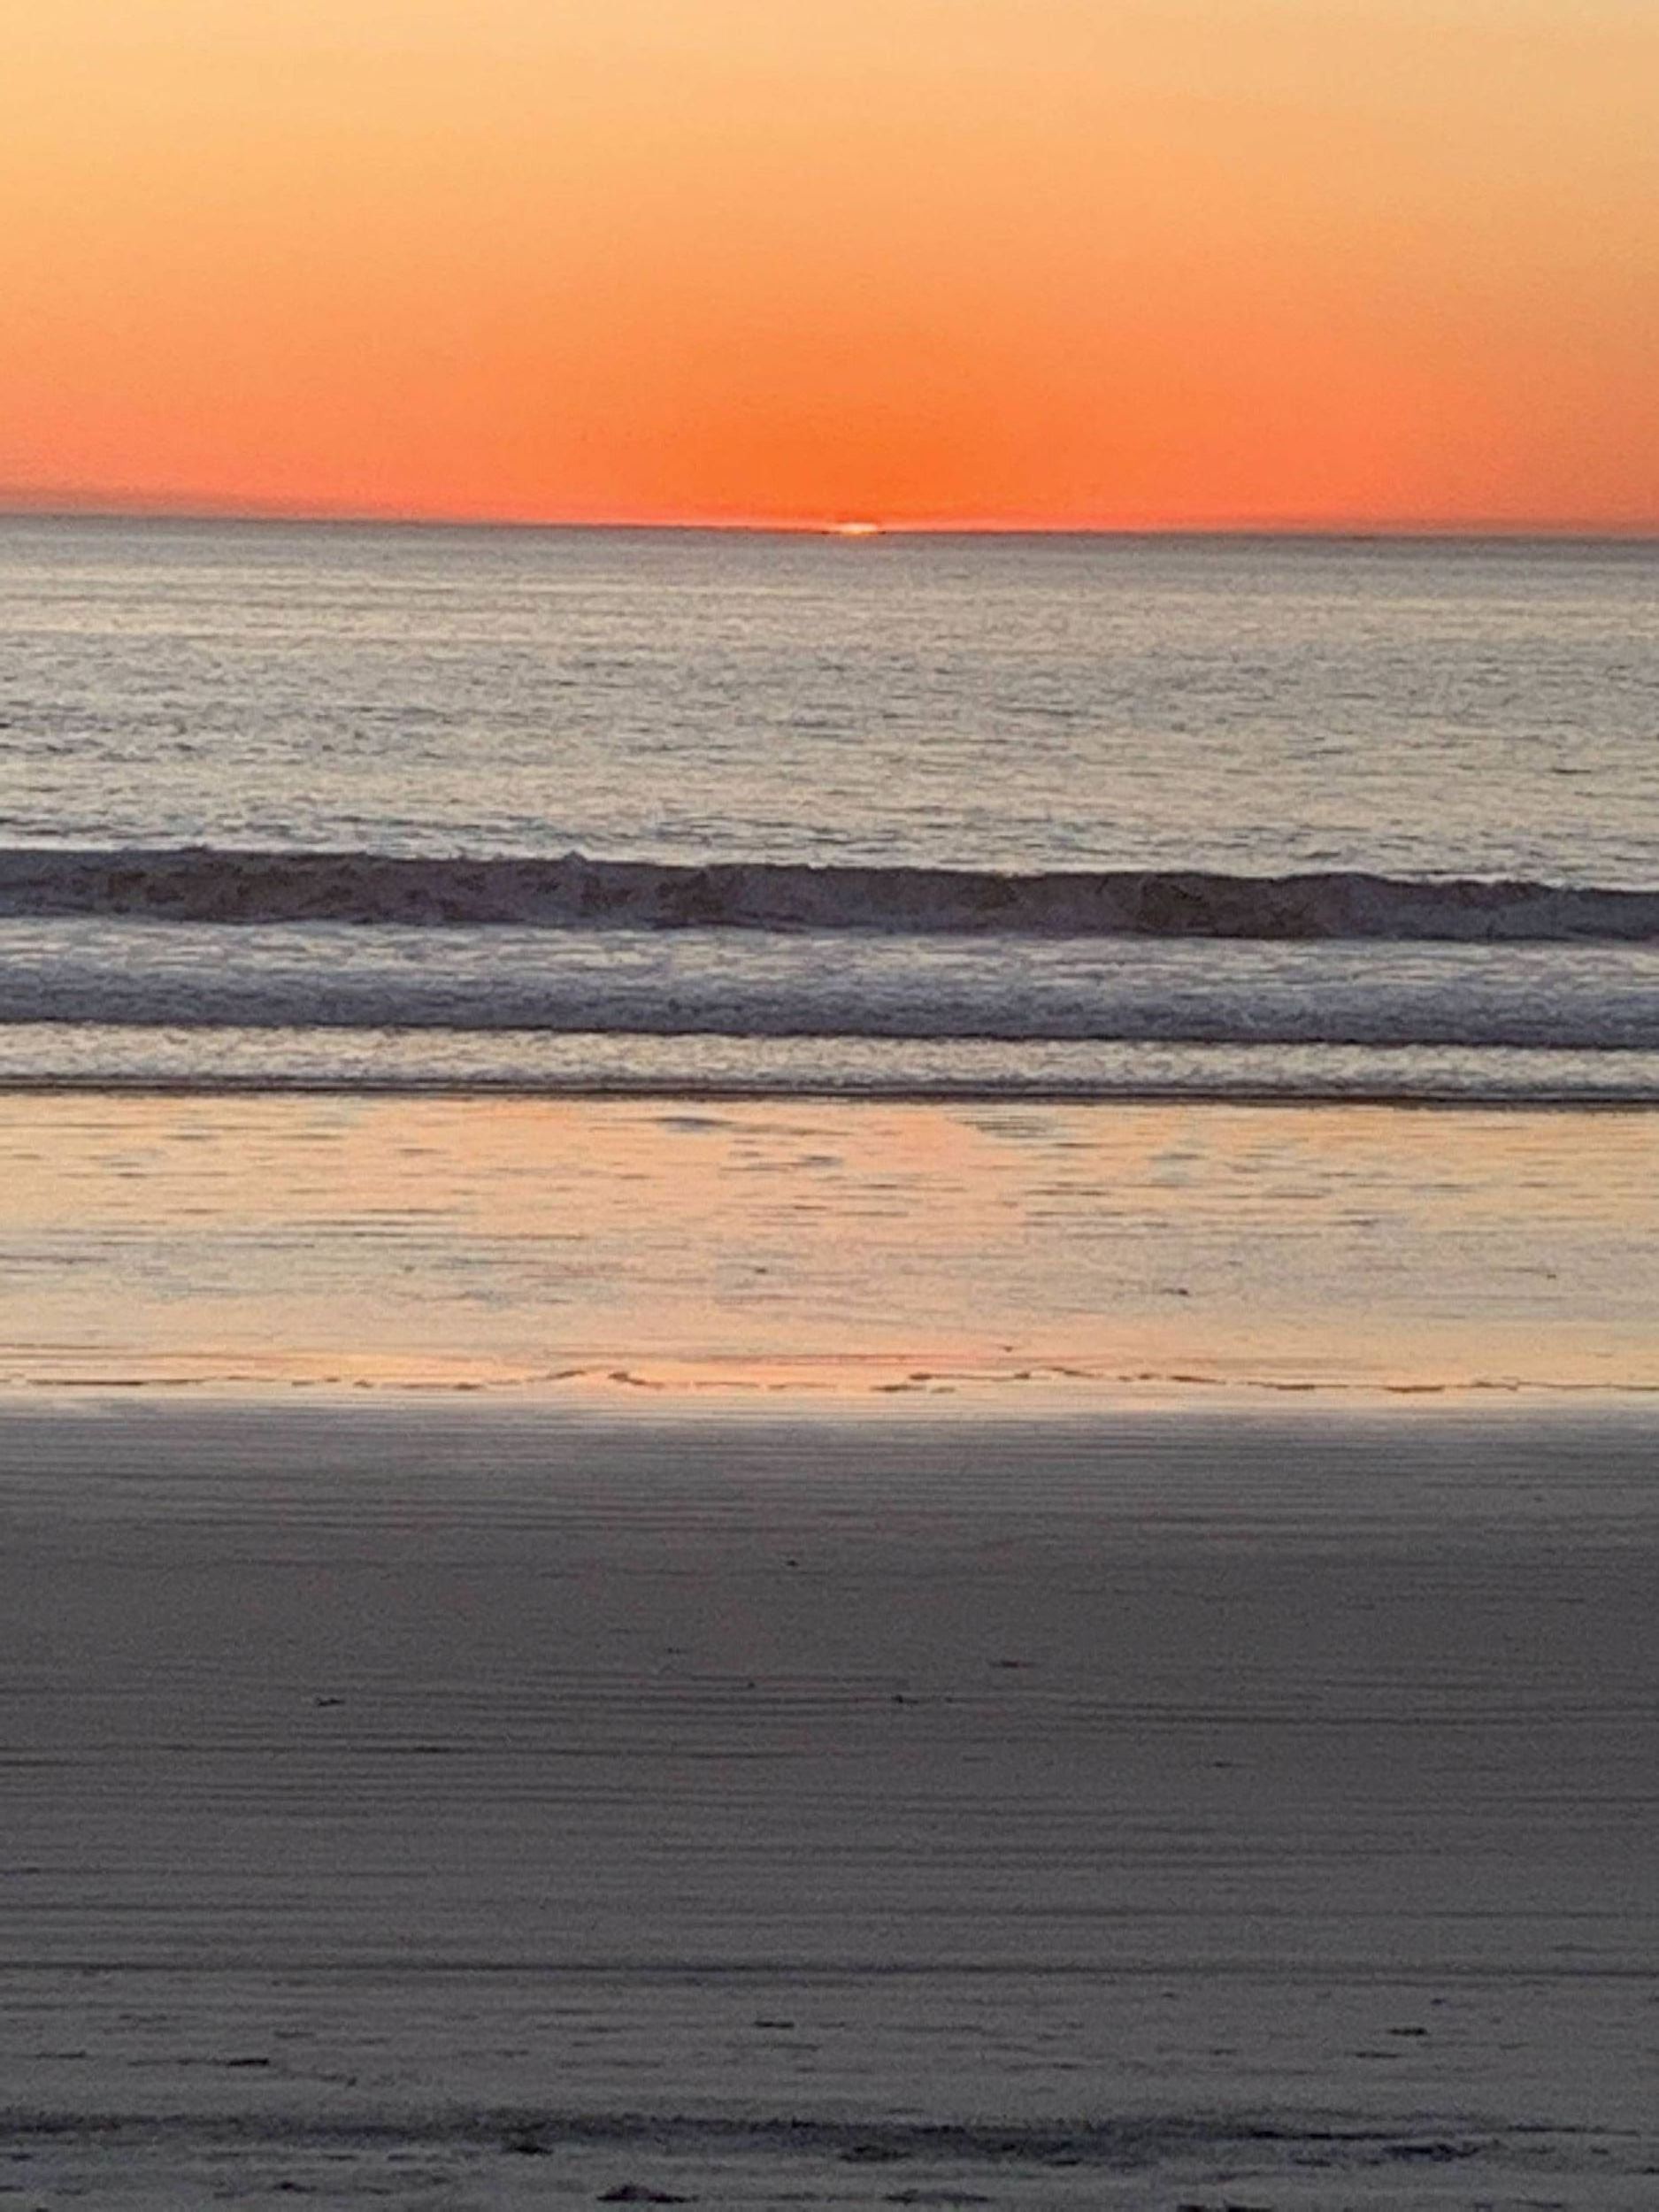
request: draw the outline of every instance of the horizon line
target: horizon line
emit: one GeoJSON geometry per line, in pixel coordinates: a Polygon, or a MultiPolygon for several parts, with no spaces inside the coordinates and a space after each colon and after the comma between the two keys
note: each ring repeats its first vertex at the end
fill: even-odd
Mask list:
{"type": "Polygon", "coordinates": [[[1057,520],[1013,516],[883,516],[867,510],[818,516],[679,515],[528,515],[222,500],[188,494],[178,497],[83,492],[67,488],[0,487],[0,520],[166,522],[518,532],[657,533],[825,537],[869,543],[884,538],[949,536],[1125,537],[1467,538],[1640,541],[1659,538],[1659,517],[1630,518],[1477,516],[1236,515],[1057,520]]]}

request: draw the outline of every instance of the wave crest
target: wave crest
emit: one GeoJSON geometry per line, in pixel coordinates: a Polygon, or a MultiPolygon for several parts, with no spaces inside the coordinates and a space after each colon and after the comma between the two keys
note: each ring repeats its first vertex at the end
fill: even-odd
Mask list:
{"type": "Polygon", "coordinates": [[[726,862],[681,864],[560,856],[418,856],[376,853],[228,850],[197,847],[145,850],[0,849],[0,914],[14,918],[83,916],[242,926],[319,922],[403,926],[856,931],[887,933],[1228,939],[1285,941],[1362,940],[1469,942],[1659,941],[1659,891],[1476,879],[1408,879],[1348,871],[1258,877],[1202,871],[1101,871],[1015,874],[963,868],[726,862]]]}

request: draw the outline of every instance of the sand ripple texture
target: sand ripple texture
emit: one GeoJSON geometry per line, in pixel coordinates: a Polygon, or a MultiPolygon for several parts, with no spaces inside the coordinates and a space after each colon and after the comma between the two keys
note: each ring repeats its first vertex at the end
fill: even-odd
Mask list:
{"type": "Polygon", "coordinates": [[[1655,1439],[1650,1415],[1110,1416],[1034,1425],[617,1417],[399,1409],[143,1407],[125,1400],[0,1423],[0,1616],[6,1623],[0,2177],[20,2202],[144,2207],[309,2196],[318,2203],[1133,2206],[1651,2206],[1659,2160],[1650,2093],[1659,2047],[1655,1439]]]}

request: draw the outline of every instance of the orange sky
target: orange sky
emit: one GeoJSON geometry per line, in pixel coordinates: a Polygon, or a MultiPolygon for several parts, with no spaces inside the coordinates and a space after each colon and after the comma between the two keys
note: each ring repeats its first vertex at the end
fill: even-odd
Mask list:
{"type": "Polygon", "coordinates": [[[0,0],[0,498],[576,519],[996,521],[1062,525],[1428,520],[1659,526],[1659,0],[0,0]]]}

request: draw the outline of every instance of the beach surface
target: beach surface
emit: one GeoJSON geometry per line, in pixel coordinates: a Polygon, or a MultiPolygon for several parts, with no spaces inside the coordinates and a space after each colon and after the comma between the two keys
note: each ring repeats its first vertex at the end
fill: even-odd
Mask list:
{"type": "Polygon", "coordinates": [[[908,1402],[873,1414],[587,1413],[474,1404],[200,1402],[127,1396],[8,1409],[0,1425],[0,1614],[7,1628],[0,2177],[21,2203],[144,2207],[274,2199],[485,2207],[681,2199],[720,2205],[1650,2206],[1659,2164],[1650,2090],[1659,2056],[1659,1653],[1651,1622],[1659,1549],[1655,1421],[1642,1410],[1177,1409],[963,1423],[908,1402]]]}
{"type": "Polygon", "coordinates": [[[1651,2207],[1659,2181],[1659,1918],[1658,1356],[1652,1118],[1632,1113],[1213,1106],[32,1095],[0,1099],[0,2189],[25,2205],[155,2208],[285,2199],[460,2208],[683,2200],[717,2206],[1651,2207]]]}
{"type": "Polygon", "coordinates": [[[465,1389],[558,1401],[643,1394],[860,1400],[904,1393],[984,1413],[1214,1391],[1569,1397],[1659,1394],[1659,1185],[1651,1110],[1206,1103],[472,1097],[0,1093],[0,1394],[70,1390],[465,1389]]]}

